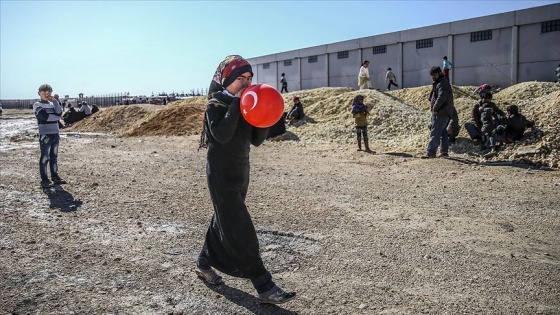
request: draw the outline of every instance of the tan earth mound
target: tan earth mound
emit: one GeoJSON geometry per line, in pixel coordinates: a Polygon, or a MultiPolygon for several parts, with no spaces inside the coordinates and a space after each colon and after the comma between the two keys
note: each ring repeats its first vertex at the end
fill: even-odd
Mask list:
{"type": "Polygon", "coordinates": [[[90,117],[78,122],[65,130],[72,131],[101,132],[111,132],[123,137],[134,136],[152,136],[191,135],[200,132],[202,121],[204,105],[184,102],[174,102],[164,107],[157,105],[125,105],[101,109],[99,112],[90,117]]]}
{"type": "MultiPolygon", "coordinates": [[[[429,111],[430,107],[429,98],[432,87],[430,84],[426,86],[417,87],[411,88],[407,88],[389,91],[386,93],[391,95],[408,104],[413,105],[419,109],[425,111],[429,111]]],[[[453,90],[454,100],[458,99],[463,98],[476,101],[479,96],[472,92],[477,88],[473,86],[453,86],[453,90]]]]}
{"type": "MultiPolygon", "coordinates": [[[[398,150],[415,154],[423,153],[428,142],[429,106],[428,98],[432,85],[422,87],[401,89],[385,92],[374,90],[354,90],[350,88],[320,88],[283,94],[286,112],[293,106],[293,96],[298,96],[303,104],[307,116],[304,122],[286,128],[297,137],[302,145],[309,143],[337,142],[349,144],[355,142],[354,120],[350,112],[352,100],[357,94],[365,95],[365,103],[370,109],[368,133],[370,141],[386,147],[390,150],[398,150]]],[[[560,85],[546,82],[524,82],[495,93],[494,99],[500,108],[505,111],[507,104],[516,104],[527,118],[535,121],[539,130],[533,132],[527,131],[523,141],[502,147],[498,156],[492,158],[493,161],[507,160],[520,161],[558,168],[559,155],[560,85]]],[[[133,106],[121,106],[104,109],[94,116],[76,124],[70,130],[113,132],[121,136],[174,135],[191,135],[200,133],[206,96],[201,96],[173,102],[166,106],[145,105],[133,106]]],[[[486,161],[479,150],[470,140],[463,124],[471,120],[471,109],[478,99],[474,86],[453,86],[455,105],[458,112],[461,128],[458,141],[451,148],[452,153],[467,154],[470,158],[480,161],[486,161]]]]}
{"type": "Polygon", "coordinates": [[[173,103],[156,111],[141,121],[122,133],[122,136],[159,136],[174,135],[176,136],[191,135],[200,133],[202,126],[202,121],[204,113],[204,104],[193,104],[173,103]]]}
{"type": "Polygon", "coordinates": [[[71,131],[100,132],[106,132],[119,134],[130,128],[139,121],[140,121],[159,108],[154,105],[122,105],[105,108],[101,108],[101,110],[93,115],[74,124],[66,130],[71,131]]]}
{"type": "Polygon", "coordinates": [[[303,142],[319,143],[324,142],[338,142],[351,143],[355,142],[354,125],[354,119],[350,111],[352,102],[356,95],[361,94],[365,96],[364,102],[370,109],[368,133],[370,141],[378,141],[390,147],[407,147],[416,148],[423,143],[429,121],[429,116],[414,107],[400,101],[390,95],[374,90],[363,90],[320,88],[300,93],[301,102],[304,106],[308,123],[297,126],[292,132],[298,135],[299,139],[303,142]],[[314,103],[305,100],[315,101],[314,103]]]}
{"type": "MultiPolygon", "coordinates": [[[[536,130],[527,132],[524,137],[519,143],[506,146],[494,160],[501,160],[505,159],[545,165],[555,168],[560,168],[560,87],[555,87],[556,91],[544,95],[533,99],[530,98],[517,101],[514,103],[519,106],[521,113],[536,123],[536,130]]],[[[550,91],[546,86],[540,91],[550,91]]]]}
{"type": "Polygon", "coordinates": [[[552,82],[540,82],[533,81],[529,82],[524,82],[511,86],[500,91],[494,94],[494,101],[500,104],[506,105],[511,104],[516,104],[521,101],[529,100],[543,96],[551,93],[560,90],[560,84],[552,82]]]}
{"type": "Polygon", "coordinates": [[[198,96],[196,97],[192,97],[184,99],[179,101],[175,101],[169,104],[181,104],[179,105],[186,104],[205,104],[207,99],[207,96],[198,96]]]}

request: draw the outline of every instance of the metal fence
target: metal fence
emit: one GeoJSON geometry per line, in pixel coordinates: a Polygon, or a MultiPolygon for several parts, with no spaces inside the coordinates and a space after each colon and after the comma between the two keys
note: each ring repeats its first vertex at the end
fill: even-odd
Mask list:
{"type": "Polygon", "coordinates": [[[33,103],[34,103],[40,99],[26,99],[20,100],[22,99],[18,99],[16,100],[0,100],[0,102],[2,105],[3,109],[27,109],[32,108],[33,103]]]}
{"type": "MultiPolygon", "coordinates": [[[[130,99],[132,98],[124,93],[115,93],[117,94],[112,94],[92,96],[85,96],[81,98],[72,98],[66,99],[60,98],[60,102],[68,101],[79,103],[83,101],[87,102],[90,106],[94,104],[100,107],[104,107],[120,105],[128,105],[134,103],[130,99]]],[[[3,109],[32,109],[34,103],[40,100],[38,97],[34,99],[12,99],[0,100],[0,102],[2,105],[3,109]]]]}
{"type": "MultiPolygon", "coordinates": [[[[146,104],[146,103],[155,104],[165,104],[170,101],[173,101],[180,97],[185,97],[205,95],[208,93],[208,89],[204,89],[191,90],[191,93],[184,94],[184,92],[180,94],[174,92],[170,94],[164,93],[159,95],[145,96],[130,96],[129,93],[118,93],[99,95],[87,96],[72,98],[60,98],[61,103],[62,102],[66,101],[74,106],[83,101],[87,102],[90,105],[96,105],[99,107],[107,107],[121,105],[146,104]]],[[[38,97],[33,99],[6,99],[0,100],[3,109],[32,109],[34,103],[40,100],[38,97]]]]}

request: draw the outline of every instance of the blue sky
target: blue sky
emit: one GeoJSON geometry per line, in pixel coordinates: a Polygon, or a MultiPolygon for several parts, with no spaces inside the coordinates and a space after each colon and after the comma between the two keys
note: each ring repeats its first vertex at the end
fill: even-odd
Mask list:
{"type": "Polygon", "coordinates": [[[78,93],[93,95],[128,92],[132,95],[148,95],[161,92],[189,92],[193,89],[206,89],[218,64],[228,54],[238,54],[248,58],[436,24],[556,3],[560,1],[325,1],[90,1],[0,1],[0,99],[35,98],[38,86],[44,83],[52,84],[55,93],[76,97],[78,93]]]}

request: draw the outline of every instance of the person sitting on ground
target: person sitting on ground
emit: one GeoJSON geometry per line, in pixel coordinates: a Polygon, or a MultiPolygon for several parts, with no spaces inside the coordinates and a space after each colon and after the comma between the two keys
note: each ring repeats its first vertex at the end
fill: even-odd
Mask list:
{"type": "Polygon", "coordinates": [[[83,112],[85,116],[90,116],[92,114],[92,110],[91,106],[86,103],[88,102],[82,101],[80,105],[79,111],[83,112]]]}
{"type": "Polygon", "coordinates": [[[533,121],[528,120],[525,116],[519,113],[518,106],[514,105],[509,105],[506,109],[507,111],[507,115],[500,118],[496,121],[500,124],[496,129],[496,140],[508,144],[517,141],[521,140],[527,127],[534,129],[535,125],[533,121]]]}
{"type": "Polygon", "coordinates": [[[495,146],[495,141],[493,131],[494,131],[493,106],[492,102],[485,98],[485,102],[482,105],[480,110],[481,114],[481,120],[482,124],[481,131],[482,141],[480,146],[481,150],[485,150],[487,146],[491,149],[490,153],[496,153],[495,146]]]}
{"type": "Polygon", "coordinates": [[[481,108],[485,102],[489,102],[493,106],[492,111],[495,115],[500,116],[505,116],[505,113],[500,109],[497,106],[492,100],[493,97],[491,92],[484,92],[482,96],[481,100],[475,103],[471,111],[472,121],[465,123],[464,127],[472,140],[477,144],[482,144],[483,141],[481,128],[483,124],[481,120],[481,108]]]}
{"type": "Polygon", "coordinates": [[[77,104],[77,108],[70,106],[69,106],[68,110],[63,113],[62,118],[64,122],[66,128],[77,122],[87,117],[85,112],[83,103],[85,103],[86,102],[81,102],[77,104]]]}
{"type": "Polygon", "coordinates": [[[92,105],[91,113],[94,114],[98,112],[99,112],[100,108],[99,110],[99,107],[95,104],[92,105]]]}
{"type": "Polygon", "coordinates": [[[364,99],[364,95],[356,95],[354,99],[352,104],[351,111],[355,120],[356,127],[356,131],[358,146],[358,151],[362,151],[362,138],[363,136],[365,147],[365,153],[372,153],[369,147],[367,131],[368,122],[367,117],[369,113],[368,107],[363,103],[364,99]]]}
{"type": "Polygon", "coordinates": [[[293,122],[304,118],[305,116],[303,107],[298,96],[294,96],[293,100],[294,104],[290,111],[287,114],[286,118],[288,122],[288,124],[292,124],[293,122]]]}
{"type": "Polygon", "coordinates": [[[478,93],[480,97],[481,101],[483,99],[485,94],[490,92],[491,94],[492,89],[491,85],[487,84],[482,84],[475,89],[474,93],[478,93]]]}
{"type": "Polygon", "coordinates": [[[460,130],[460,127],[459,120],[457,111],[454,107],[452,117],[447,127],[447,131],[450,144],[454,144],[458,135],[460,130]]]}

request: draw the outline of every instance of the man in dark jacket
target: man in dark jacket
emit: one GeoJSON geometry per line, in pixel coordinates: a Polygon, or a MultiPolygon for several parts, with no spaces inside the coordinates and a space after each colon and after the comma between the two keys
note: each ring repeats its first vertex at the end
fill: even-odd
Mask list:
{"type": "Polygon", "coordinates": [[[430,69],[430,74],[434,82],[430,96],[431,111],[432,115],[431,119],[430,140],[427,149],[427,153],[422,158],[435,158],[437,151],[441,143],[441,156],[448,156],[449,142],[447,131],[447,127],[452,117],[454,109],[453,95],[451,86],[449,82],[444,76],[440,67],[435,66],[430,69]]]}

